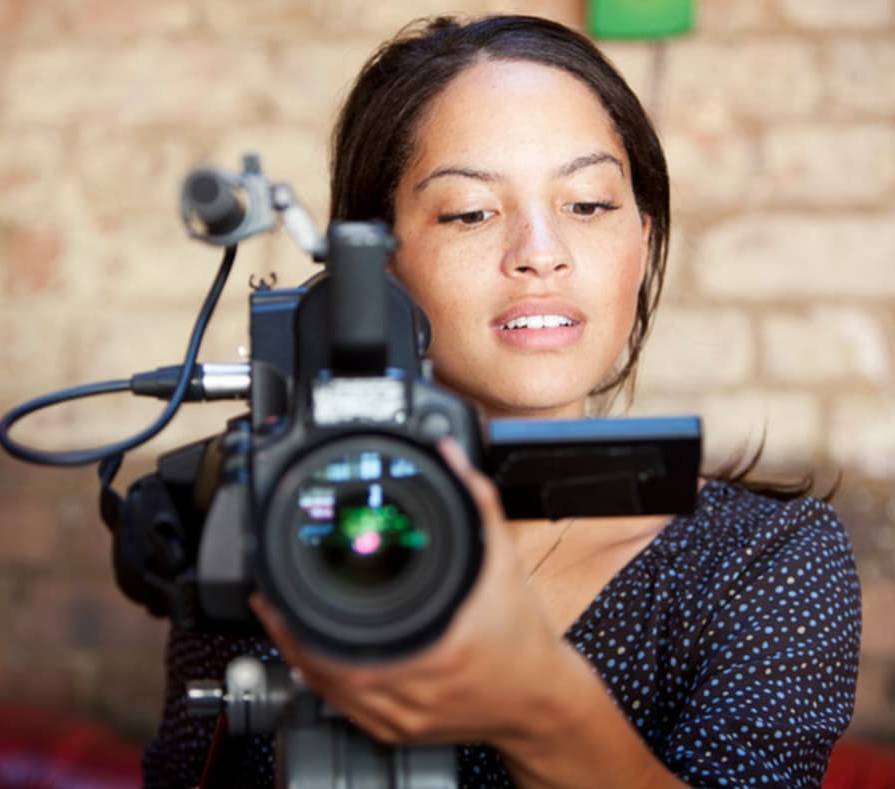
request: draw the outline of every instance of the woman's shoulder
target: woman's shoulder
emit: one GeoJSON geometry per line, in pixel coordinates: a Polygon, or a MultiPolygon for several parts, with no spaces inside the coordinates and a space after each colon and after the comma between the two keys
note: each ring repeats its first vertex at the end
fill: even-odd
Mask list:
{"type": "Polygon", "coordinates": [[[730,560],[736,557],[750,564],[773,558],[777,560],[790,553],[803,553],[807,544],[812,546],[811,554],[819,551],[835,556],[851,556],[851,544],[846,531],[834,508],[830,504],[809,495],[787,500],[782,500],[754,492],[741,485],[721,480],[708,480],[700,492],[694,513],[674,519],[655,543],[655,547],[669,558],[677,556],[691,560],[701,557],[707,561],[714,556],[723,556],[730,560]]]}
{"type": "Polygon", "coordinates": [[[832,506],[809,496],[782,501],[727,482],[714,481],[705,487],[693,517],[676,523],[683,540],[690,539],[696,548],[669,554],[670,564],[691,562],[700,583],[671,602],[668,619],[679,627],[686,650],[670,648],[666,663],[676,660],[683,668],[687,688],[662,746],[663,760],[678,775],[732,776],[727,765],[735,762],[747,777],[790,786],[816,784],[823,774],[829,749],[849,723],[854,704],[861,625],[860,590],[850,541],[832,506]],[[720,746],[711,752],[698,748],[707,731],[709,739],[720,746]]]}
{"type": "Polygon", "coordinates": [[[634,574],[640,583],[657,584],[667,589],[666,603],[671,610],[697,599],[707,610],[750,588],[768,586],[775,593],[826,587],[835,588],[844,603],[859,605],[860,590],[852,546],[847,533],[832,506],[809,495],[785,501],[752,492],[741,485],[711,479],[701,489],[694,512],[673,519],[642,556],[634,574]]]}
{"type": "Polygon", "coordinates": [[[782,502],[727,481],[710,480],[700,490],[693,513],[674,516],[651,543],[614,577],[598,596],[584,617],[648,605],[668,618],[680,614],[684,621],[691,621],[695,604],[704,614],[754,583],[775,585],[778,575],[792,588],[795,578],[799,588],[831,581],[845,591],[848,601],[856,601],[860,594],[854,557],[849,537],[832,506],[809,495],[782,502]]]}
{"type": "MultiPolygon", "coordinates": [[[[567,634],[572,643],[593,664],[642,736],[676,773],[685,776],[693,765],[708,764],[699,745],[705,731],[717,730],[718,760],[750,764],[760,777],[771,752],[748,753],[722,743],[740,743],[732,725],[758,726],[756,737],[770,733],[773,749],[782,744],[773,738],[776,730],[803,732],[796,725],[803,719],[787,711],[812,689],[828,696],[824,721],[815,721],[813,707],[805,717],[830,743],[847,724],[852,708],[860,629],[860,596],[850,542],[832,507],[810,496],[783,502],[728,482],[710,481],[701,489],[694,513],[675,517],[647,549],[620,573],[567,634]],[[784,720],[777,726],[778,709],[784,720]]],[[[719,763],[712,774],[730,777],[730,767],[719,763]]]]}

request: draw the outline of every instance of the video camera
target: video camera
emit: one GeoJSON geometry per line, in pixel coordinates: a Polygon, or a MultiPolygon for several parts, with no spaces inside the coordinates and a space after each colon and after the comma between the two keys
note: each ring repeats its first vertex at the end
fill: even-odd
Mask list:
{"type": "MultiPolygon", "coordinates": [[[[397,242],[380,222],[334,222],[322,238],[287,184],[268,182],[255,155],[247,155],[241,174],[206,168],[193,171],[183,184],[181,212],[190,236],[226,249],[220,271],[202,308],[183,364],[46,396],[14,408],[0,422],[0,442],[13,455],[32,462],[68,465],[100,462],[102,518],[112,531],[116,579],[126,595],[155,614],[191,627],[225,631],[257,629],[246,600],[257,587],[280,609],[298,639],[313,649],[348,661],[389,660],[436,641],[475,582],[485,553],[479,515],[469,493],[439,455],[437,441],[451,436],[497,487],[509,519],[680,513],[693,511],[702,435],[698,418],[549,420],[495,420],[485,426],[471,405],[437,384],[425,354],[431,332],[426,317],[387,268],[397,242]],[[257,286],[250,296],[250,359],[246,365],[199,365],[196,361],[203,333],[232,266],[238,242],[275,228],[278,219],[299,245],[326,269],[296,288],[257,286]],[[169,401],[155,424],[126,442],[83,452],[45,453],[24,447],[8,437],[10,426],[30,412],[73,398],[124,390],[169,401]],[[161,431],[184,400],[246,399],[250,411],[229,421],[224,432],[159,457],[156,472],[135,482],[123,499],[111,487],[124,453],[161,431]]],[[[322,731],[338,715],[319,705],[309,718],[287,672],[244,662],[228,673],[226,693],[216,682],[191,687],[193,709],[215,714],[230,702],[231,730],[237,716],[283,730],[284,709],[291,708],[291,730],[316,731],[311,747],[285,746],[286,776],[303,770],[310,787],[329,767],[307,767],[319,753],[339,751],[336,738],[350,736],[357,754],[363,750],[350,726],[322,731]],[[244,712],[253,698],[253,717],[244,712]]],[[[416,750],[414,775],[449,776],[449,762],[427,749],[416,750]]]]}

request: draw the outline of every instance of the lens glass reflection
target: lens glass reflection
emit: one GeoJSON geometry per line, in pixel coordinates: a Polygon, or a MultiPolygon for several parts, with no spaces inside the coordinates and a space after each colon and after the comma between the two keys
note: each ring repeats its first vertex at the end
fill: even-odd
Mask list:
{"type": "Polygon", "coordinates": [[[407,458],[393,457],[376,452],[362,452],[336,458],[314,472],[298,493],[297,539],[301,550],[315,552],[331,578],[345,586],[359,590],[370,589],[391,583],[401,577],[413,562],[429,545],[429,535],[423,524],[417,523],[408,505],[411,487],[419,484],[418,470],[407,458]]]}

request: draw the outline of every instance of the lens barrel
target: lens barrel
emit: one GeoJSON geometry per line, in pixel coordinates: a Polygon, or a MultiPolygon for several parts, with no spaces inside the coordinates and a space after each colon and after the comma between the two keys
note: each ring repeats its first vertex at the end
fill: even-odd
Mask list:
{"type": "Polygon", "coordinates": [[[392,434],[351,434],[316,445],[293,461],[275,484],[258,537],[258,583],[278,605],[298,636],[323,651],[348,660],[391,658],[416,650],[440,636],[477,577],[483,553],[479,516],[467,490],[431,448],[392,434]]]}

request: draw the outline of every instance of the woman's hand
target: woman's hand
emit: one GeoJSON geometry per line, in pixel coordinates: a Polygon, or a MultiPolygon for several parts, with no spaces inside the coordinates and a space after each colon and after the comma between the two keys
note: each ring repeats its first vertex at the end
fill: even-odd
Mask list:
{"type": "Polygon", "coordinates": [[[445,459],[468,488],[481,513],[485,542],[485,555],[479,578],[443,636],[433,645],[410,657],[371,666],[360,666],[321,656],[297,642],[279,612],[257,593],[250,603],[287,663],[298,669],[309,686],[373,737],[388,744],[407,743],[507,742],[527,736],[526,724],[549,704],[551,671],[564,662],[568,649],[552,630],[539,599],[526,583],[494,484],[470,464],[457,443],[446,440],[439,446],[445,459]]]}

